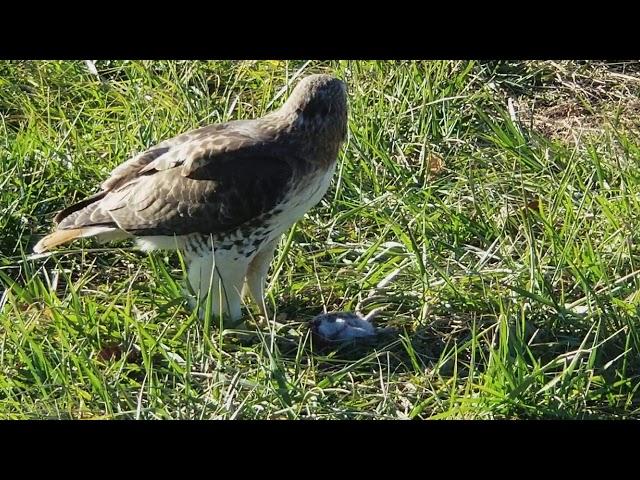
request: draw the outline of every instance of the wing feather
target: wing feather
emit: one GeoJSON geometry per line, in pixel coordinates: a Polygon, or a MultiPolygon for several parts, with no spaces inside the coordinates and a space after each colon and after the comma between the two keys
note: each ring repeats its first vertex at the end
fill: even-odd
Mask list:
{"type": "Polygon", "coordinates": [[[293,171],[288,162],[268,156],[241,156],[236,158],[216,158],[197,169],[197,177],[182,175],[175,169],[157,171],[135,183],[130,183],[126,190],[131,190],[130,199],[125,197],[126,191],[120,191],[105,198],[103,207],[122,230],[135,234],[158,235],[178,235],[196,232],[205,233],[218,233],[232,230],[270,211],[281,201],[292,179],[293,171]]]}
{"type": "Polygon", "coordinates": [[[291,152],[250,121],[238,121],[198,129],[162,143],[117,167],[103,184],[103,191],[95,197],[96,201],[75,214],[61,219],[60,228],[78,228],[85,222],[102,225],[111,224],[129,233],[141,235],[180,235],[190,233],[219,233],[234,229],[259,217],[275,207],[282,199],[295,174],[291,152]]]}

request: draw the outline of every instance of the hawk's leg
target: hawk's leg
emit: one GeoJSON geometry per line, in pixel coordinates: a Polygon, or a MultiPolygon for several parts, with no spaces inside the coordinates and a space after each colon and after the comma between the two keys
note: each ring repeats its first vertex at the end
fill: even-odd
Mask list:
{"type": "Polygon", "coordinates": [[[266,307],[264,295],[264,289],[268,270],[274,255],[275,250],[279,242],[279,239],[275,239],[264,246],[253,258],[249,264],[246,275],[246,282],[244,285],[243,296],[249,293],[254,301],[258,306],[262,315],[268,320],[268,313],[266,307]]]}
{"type": "Polygon", "coordinates": [[[214,255],[210,252],[206,252],[202,255],[190,258],[188,265],[188,280],[196,296],[199,317],[203,319],[206,314],[207,304],[210,300],[212,315],[218,319],[221,314],[225,320],[225,326],[239,328],[244,325],[237,323],[242,317],[242,308],[241,293],[248,262],[236,261],[230,261],[223,255],[218,254],[214,255]]]}

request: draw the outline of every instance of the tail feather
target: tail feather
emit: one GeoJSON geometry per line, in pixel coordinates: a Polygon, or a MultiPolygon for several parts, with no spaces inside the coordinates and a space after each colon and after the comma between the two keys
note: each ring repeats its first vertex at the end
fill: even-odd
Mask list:
{"type": "Polygon", "coordinates": [[[70,242],[78,238],[83,238],[97,236],[103,240],[115,239],[128,236],[125,231],[112,227],[88,227],[81,228],[58,230],[44,237],[34,246],[33,251],[36,253],[43,253],[56,247],[70,242]]]}
{"type": "Polygon", "coordinates": [[[41,239],[33,249],[36,254],[42,253],[79,238],[91,237],[96,236],[99,241],[118,240],[130,236],[118,227],[107,211],[101,210],[101,201],[108,192],[104,191],[83,200],[66,208],[56,215],[55,221],[58,225],[57,230],[41,239]]]}

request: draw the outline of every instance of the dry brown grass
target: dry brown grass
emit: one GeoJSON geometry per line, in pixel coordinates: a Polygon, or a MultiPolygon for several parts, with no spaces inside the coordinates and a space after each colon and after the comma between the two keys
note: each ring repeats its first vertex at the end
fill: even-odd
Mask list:
{"type": "Polygon", "coordinates": [[[521,125],[547,138],[571,144],[580,144],[586,139],[600,136],[609,128],[621,129],[637,133],[640,123],[640,61],[608,62],[548,61],[544,62],[530,62],[529,69],[544,71],[544,80],[537,85],[518,94],[505,92],[511,100],[516,118],[521,125]]]}

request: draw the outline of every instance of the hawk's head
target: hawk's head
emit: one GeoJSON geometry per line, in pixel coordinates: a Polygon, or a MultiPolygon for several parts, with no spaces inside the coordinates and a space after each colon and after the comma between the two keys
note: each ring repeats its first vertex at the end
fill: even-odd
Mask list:
{"type": "Polygon", "coordinates": [[[346,135],[347,112],[347,92],[345,83],[333,76],[322,74],[314,74],[306,77],[299,82],[283,107],[286,112],[297,114],[297,122],[301,127],[316,129],[326,127],[335,128],[337,133],[343,137],[346,135]]]}

